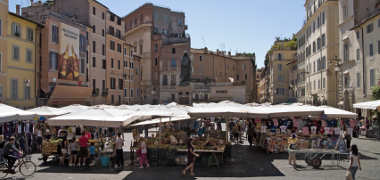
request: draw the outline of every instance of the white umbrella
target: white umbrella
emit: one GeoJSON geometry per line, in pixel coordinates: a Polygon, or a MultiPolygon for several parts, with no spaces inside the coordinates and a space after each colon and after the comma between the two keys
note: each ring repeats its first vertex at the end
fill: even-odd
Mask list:
{"type": "Polygon", "coordinates": [[[356,118],[357,116],[357,114],[355,113],[340,109],[334,108],[335,107],[324,106],[320,106],[317,108],[321,108],[324,111],[325,115],[329,118],[356,118]]]}
{"type": "Polygon", "coordinates": [[[69,113],[76,112],[89,109],[90,107],[78,104],[74,104],[72,105],[71,105],[59,108],[59,110],[61,110],[63,112],[69,113]]]}
{"type": "Polygon", "coordinates": [[[46,106],[40,106],[42,107],[38,107],[33,109],[26,110],[33,113],[34,113],[39,116],[46,116],[50,117],[53,116],[57,116],[62,115],[67,113],[67,111],[64,111],[60,109],[46,106]]]}
{"type": "Polygon", "coordinates": [[[22,120],[33,119],[35,115],[35,113],[30,112],[23,110],[10,106],[4,104],[0,104],[0,118],[1,122],[9,122],[15,120],[22,120]]]}
{"type": "Polygon", "coordinates": [[[380,100],[375,100],[377,101],[370,101],[359,103],[353,104],[353,107],[357,109],[366,109],[375,110],[380,107],[380,100]]]}

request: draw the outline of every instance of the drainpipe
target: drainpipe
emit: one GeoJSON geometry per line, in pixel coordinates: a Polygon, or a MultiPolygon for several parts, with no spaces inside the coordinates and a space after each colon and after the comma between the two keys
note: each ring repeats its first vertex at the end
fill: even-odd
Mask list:
{"type": "Polygon", "coordinates": [[[364,39],[364,30],[362,26],[361,31],[362,47],[362,60],[363,72],[362,70],[363,74],[363,97],[367,97],[367,90],[366,77],[367,73],[366,75],[365,60],[365,54],[364,39]]]}

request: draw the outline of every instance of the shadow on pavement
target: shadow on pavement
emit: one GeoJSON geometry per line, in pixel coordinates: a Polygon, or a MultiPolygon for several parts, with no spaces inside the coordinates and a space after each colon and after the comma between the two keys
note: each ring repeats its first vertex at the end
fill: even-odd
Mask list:
{"type": "MultiPolygon", "coordinates": [[[[249,177],[280,176],[284,176],[272,163],[273,159],[262,151],[257,151],[248,149],[248,146],[240,145],[233,145],[232,150],[232,155],[231,159],[227,161],[224,165],[218,168],[216,167],[195,167],[195,173],[196,177],[249,177]]],[[[124,180],[154,179],[195,179],[189,175],[185,176],[181,175],[181,171],[184,167],[178,166],[176,167],[155,167],[143,169],[133,169],[133,173],[129,174],[124,180]]]]}
{"type": "Polygon", "coordinates": [[[39,173],[70,173],[89,174],[116,174],[120,173],[120,170],[115,170],[111,168],[105,169],[107,168],[95,168],[97,167],[89,168],[77,168],[67,167],[49,166],[51,167],[44,168],[37,171],[39,173]]]}

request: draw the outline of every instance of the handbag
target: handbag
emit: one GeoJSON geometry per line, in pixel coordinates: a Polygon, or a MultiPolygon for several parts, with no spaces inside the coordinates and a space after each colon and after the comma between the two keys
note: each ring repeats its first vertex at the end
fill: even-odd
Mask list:
{"type": "Polygon", "coordinates": [[[352,179],[352,174],[350,170],[347,170],[346,173],[346,178],[344,179],[348,180],[352,180],[353,178],[352,179]]]}

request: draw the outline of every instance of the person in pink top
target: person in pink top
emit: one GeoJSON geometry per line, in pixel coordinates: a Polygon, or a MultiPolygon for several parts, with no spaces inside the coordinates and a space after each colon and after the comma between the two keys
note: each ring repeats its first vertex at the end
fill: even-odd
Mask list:
{"type": "Polygon", "coordinates": [[[87,137],[85,132],[83,132],[81,137],[79,139],[80,152],[79,153],[79,162],[81,163],[81,167],[82,166],[86,165],[86,163],[88,155],[88,148],[89,142],[88,137],[87,137]]]}

